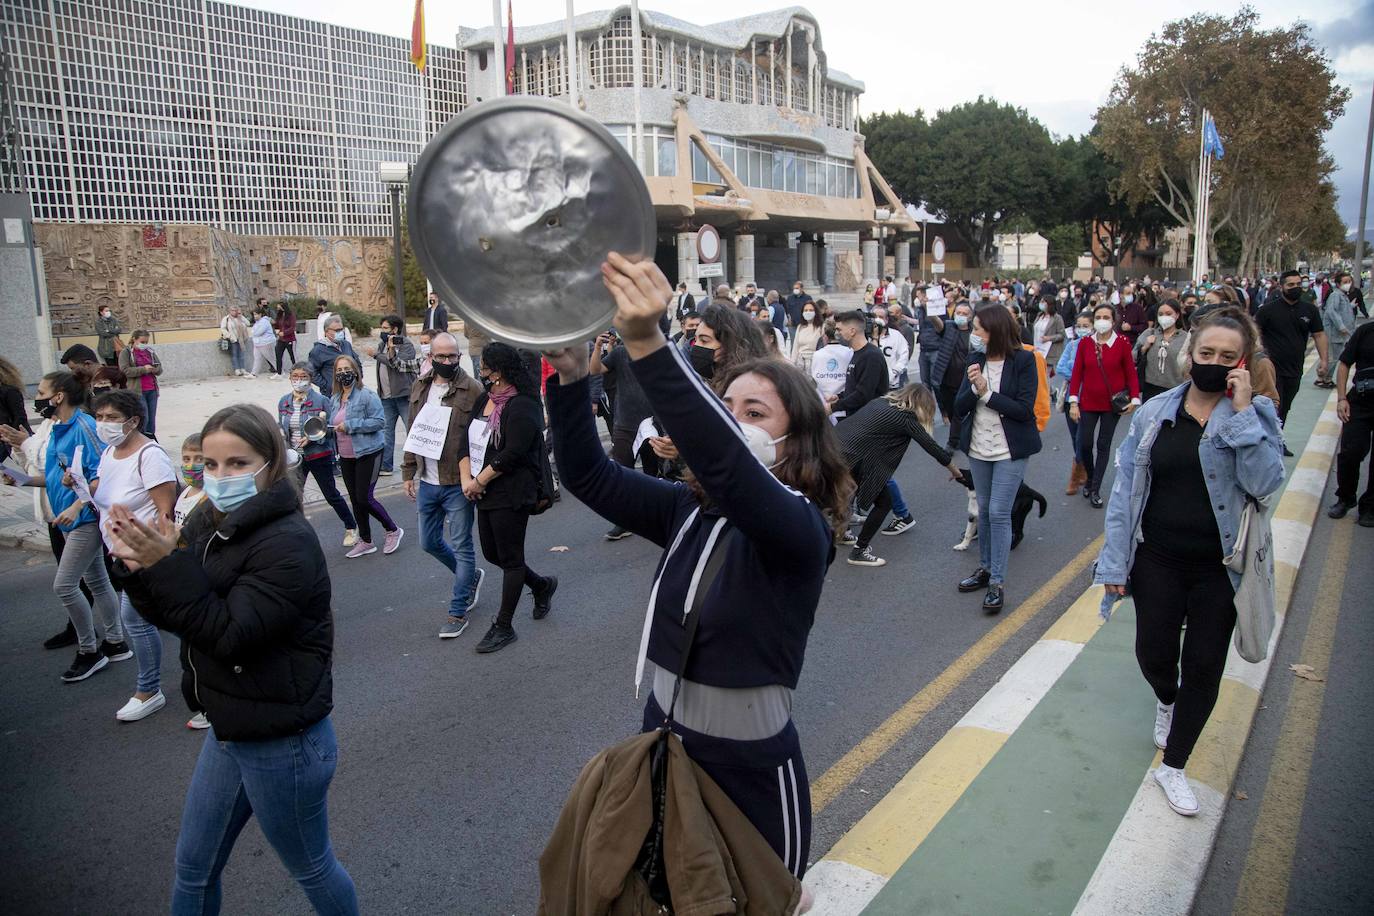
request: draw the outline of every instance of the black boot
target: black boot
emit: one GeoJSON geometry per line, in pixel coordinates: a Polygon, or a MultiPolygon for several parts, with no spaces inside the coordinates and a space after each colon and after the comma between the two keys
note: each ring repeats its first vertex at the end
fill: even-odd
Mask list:
{"type": "Polygon", "coordinates": [[[962,580],[958,584],[958,590],[963,593],[973,592],[988,587],[990,580],[990,573],[987,569],[980,567],[968,577],[962,580]]]}

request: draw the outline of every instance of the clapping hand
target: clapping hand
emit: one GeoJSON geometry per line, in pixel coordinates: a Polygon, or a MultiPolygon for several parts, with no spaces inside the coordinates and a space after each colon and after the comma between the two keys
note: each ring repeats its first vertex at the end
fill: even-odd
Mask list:
{"type": "Polygon", "coordinates": [[[981,397],[988,389],[988,384],[982,372],[981,368],[978,364],[974,363],[968,366],[967,372],[967,376],[976,394],[981,397]]]}
{"type": "Polygon", "coordinates": [[[29,438],[29,434],[21,429],[16,428],[8,425],[0,424],[0,440],[13,447],[18,448],[29,438]]]}
{"type": "Polygon", "coordinates": [[[171,554],[176,548],[178,536],[173,522],[160,514],[152,527],[137,519],[124,505],[115,505],[111,508],[107,522],[115,541],[111,552],[117,558],[123,560],[130,569],[149,568],[171,554]]]}

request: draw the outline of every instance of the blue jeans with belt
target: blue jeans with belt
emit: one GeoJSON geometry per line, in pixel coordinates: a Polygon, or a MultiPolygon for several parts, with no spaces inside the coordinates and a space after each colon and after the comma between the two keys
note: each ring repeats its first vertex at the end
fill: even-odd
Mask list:
{"type": "Polygon", "coordinates": [[[417,499],[423,549],[449,569],[455,576],[449,614],[455,617],[465,617],[477,580],[477,571],[473,539],[474,505],[463,493],[460,485],[436,485],[419,481],[417,499]]]}
{"type": "Polygon", "coordinates": [[[220,877],[237,838],[250,817],[256,815],[263,834],[318,913],[355,916],[359,909],[354,883],[333,853],[328,831],[327,792],[337,763],[337,745],[331,719],[327,716],[297,735],[261,741],[220,741],[212,727],[208,730],[187,794],[175,856],[175,880],[170,908],[173,916],[208,916],[219,912],[222,897],[220,877]]]}
{"type": "Polygon", "coordinates": [[[1012,510],[1016,494],[1023,480],[1028,459],[1007,459],[995,461],[985,461],[970,456],[970,473],[973,479],[978,508],[978,523],[981,566],[989,571],[991,584],[1003,584],[1012,538],[1012,510]]]}

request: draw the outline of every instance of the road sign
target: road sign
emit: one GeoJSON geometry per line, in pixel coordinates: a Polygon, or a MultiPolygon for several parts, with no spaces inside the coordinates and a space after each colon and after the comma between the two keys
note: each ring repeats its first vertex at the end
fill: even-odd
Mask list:
{"type": "Polygon", "coordinates": [[[714,263],[702,263],[698,265],[698,277],[722,277],[724,274],[723,264],[718,262],[714,263]]]}
{"type": "Polygon", "coordinates": [[[946,266],[943,262],[936,262],[931,264],[930,269],[933,274],[944,274],[946,266]]]}
{"type": "MultiPolygon", "coordinates": [[[[946,247],[942,237],[937,236],[933,239],[931,249],[934,262],[943,262],[945,257],[946,247]]],[[[933,272],[943,272],[943,268],[941,270],[933,272]]]]}
{"type": "MultiPolygon", "coordinates": [[[[701,227],[698,231],[696,237],[696,243],[699,262],[703,265],[719,262],[722,247],[720,236],[716,228],[708,224],[701,227]]],[[[703,274],[703,276],[719,274],[703,274]]]]}

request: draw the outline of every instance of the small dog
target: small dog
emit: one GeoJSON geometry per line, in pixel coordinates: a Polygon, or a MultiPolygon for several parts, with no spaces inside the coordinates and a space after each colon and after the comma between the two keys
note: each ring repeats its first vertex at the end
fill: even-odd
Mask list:
{"type": "MultiPolygon", "coordinates": [[[[1015,549],[1023,539],[1025,522],[1033,506],[1039,505],[1038,517],[1043,517],[1047,509],[1047,500],[1042,494],[1023,483],[1019,487],[1013,504],[1012,517],[1012,529],[1013,533],[1011,549],[1015,549]]],[[[967,518],[966,527],[961,541],[952,548],[957,551],[966,551],[978,535],[978,506],[971,476],[967,469],[960,469],[960,481],[968,490],[967,518]]]]}

